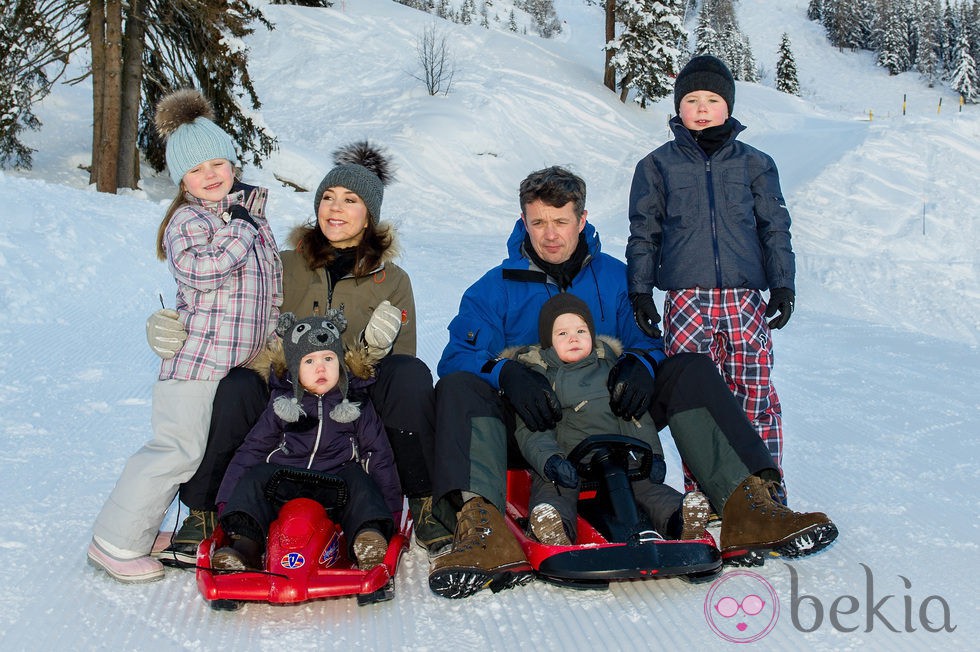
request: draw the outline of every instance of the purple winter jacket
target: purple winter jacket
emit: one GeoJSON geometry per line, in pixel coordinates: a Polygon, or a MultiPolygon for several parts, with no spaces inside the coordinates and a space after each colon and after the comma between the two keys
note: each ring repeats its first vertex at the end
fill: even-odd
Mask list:
{"type": "MultiPolygon", "coordinates": [[[[275,414],[272,403],[280,396],[292,397],[293,387],[287,376],[281,381],[274,374],[270,377],[271,395],[268,405],[235,454],[226,471],[217,495],[217,504],[226,503],[242,475],[251,467],[262,462],[332,473],[349,461],[358,461],[378,486],[392,513],[402,510],[402,493],[392,451],[380,419],[369,400],[360,403],[360,417],[351,423],[338,423],[328,416],[331,409],[343,399],[337,388],[321,397],[305,392],[301,404],[308,417],[296,423],[287,423],[275,414]]],[[[349,377],[352,388],[364,382],[349,377]]]]}

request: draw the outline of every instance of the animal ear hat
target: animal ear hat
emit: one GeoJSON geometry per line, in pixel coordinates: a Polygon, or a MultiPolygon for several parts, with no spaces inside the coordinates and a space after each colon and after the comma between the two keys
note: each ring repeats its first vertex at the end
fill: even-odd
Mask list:
{"type": "Polygon", "coordinates": [[[158,132],[166,141],[166,161],[169,172],[174,183],[179,185],[183,177],[189,170],[206,161],[214,159],[228,159],[234,167],[240,164],[232,137],[213,122],[214,114],[210,103],[198,90],[185,89],[168,94],[158,103],[155,118],[155,124],[158,132]]]}
{"type": "Polygon", "coordinates": [[[312,316],[299,321],[291,311],[281,315],[275,332],[281,337],[286,364],[294,386],[293,397],[280,396],[274,401],[273,408],[276,414],[286,422],[295,422],[305,415],[301,403],[305,390],[299,380],[299,367],[302,359],[313,352],[327,350],[333,351],[337,357],[339,365],[338,387],[343,400],[332,409],[329,415],[333,420],[343,423],[352,422],[360,416],[359,404],[351,403],[347,398],[349,383],[344,357],[344,348],[341,335],[346,329],[347,321],[341,309],[329,309],[324,316],[312,316]]]}

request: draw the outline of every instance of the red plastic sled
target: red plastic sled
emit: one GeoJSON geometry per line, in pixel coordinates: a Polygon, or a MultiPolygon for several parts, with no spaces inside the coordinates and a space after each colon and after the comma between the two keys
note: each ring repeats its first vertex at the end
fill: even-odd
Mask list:
{"type": "Polygon", "coordinates": [[[406,509],[398,530],[390,539],[384,563],[368,571],[358,570],[346,554],[347,544],[339,526],[330,520],[323,506],[315,500],[303,497],[290,500],[282,508],[269,530],[264,571],[219,571],[211,568],[211,554],[231,542],[219,525],[210,538],[203,541],[198,548],[196,578],[201,595],[216,610],[236,610],[246,601],[290,604],[315,599],[356,595],[360,606],[394,598],[393,580],[401,554],[406,549],[412,533],[412,522],[406,509]]]}
{"type": "Polygon", "coordinates": [[[629,480],[648,475],[653,451],[642,441],[616,435],[599,435],[588,438],[568,456],[580,472],[583,490],[580,495],[576,545],[548,546],[526,535],[530,487],[530,473],[526,470],[508,470],[506,518],[509,528],[519,541],[530,563],[540,578],[555,584],[582,589],[606,589],[610,581],[680,576],[693,581],[705,581],[720,572],[722,564],[720,553],[713,537],[705,530],[701,538],[694,540],[667,540],[633,536],[644,517],[638,516],[629,480]]]}

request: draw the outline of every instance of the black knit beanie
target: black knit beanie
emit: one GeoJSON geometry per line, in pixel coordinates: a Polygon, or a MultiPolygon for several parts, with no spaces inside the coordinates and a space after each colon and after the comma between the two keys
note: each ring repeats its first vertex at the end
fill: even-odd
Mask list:
{"type": "Polygon", "coordinates": [[[592,337],[592,341],[594,346],[596,336],[593,317],[589,308],[585,302],[573,294],[566,292],[561,292],[545,302],[539,314],[539,338],[542,348],[552,348],[552,334],[555,320],[562,314],[571,313],[580,316],[586,324],[592,337]]]}
{"type": "Polygon", "coordinates": [[[733,114],[735,87],[734,79],[728,67],[719,58],[709,55],[703,55],[692,58],[684,67],[675,79],[674,92],[674,100],[675,112],[679,115],[679,109],[682,98],[687,94],[696,91],[709,91],[715,93],[723,98],[727,104],[729,117],[733,114]]]}

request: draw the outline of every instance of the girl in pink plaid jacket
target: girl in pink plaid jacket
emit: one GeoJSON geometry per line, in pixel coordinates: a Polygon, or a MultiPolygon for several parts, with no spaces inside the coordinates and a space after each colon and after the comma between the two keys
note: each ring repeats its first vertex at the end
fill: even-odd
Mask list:
{"type": "Polygon", "coordinates": [[[163,564],[149,556],[161,523],[179,487],[197,470],[206,446],[216,385],[230,369],[247,363],[263,349],[277,322],[282,298],[282,267],[273,233],[264,215],[267,190],[239,183],[234,170],[239,161],[231,137],[214,123],[210,105],[197,91],[187,90],[170,94],[159,103],[156,119],[157,130],[167,138],[166,155],[168,170],[180,191],[159,226],[157,256],[166,261],[177,283],[176,315],[186,330],[186,340],[176,354],[162,360],[158,382],[154,385],[152,415],[153,438],[131,457],[96,520],[88,553],[89,562],[121,582],[146,582],[163,578],[163,564]]]}

